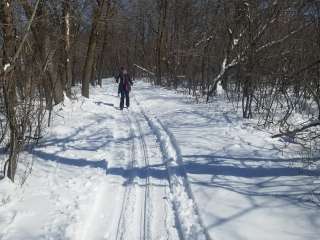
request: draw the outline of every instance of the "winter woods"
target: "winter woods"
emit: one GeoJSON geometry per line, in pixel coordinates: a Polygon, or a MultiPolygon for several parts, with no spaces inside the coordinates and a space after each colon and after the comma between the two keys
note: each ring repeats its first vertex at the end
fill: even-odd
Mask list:
{"type": "Polygon", "coordinates": [[[258,1],[248,0],[138,0],[132,1],[98,0],[85,1],[67,0],[2,0],[0,8],[0,87],[0,134],[2,156],[0,165],[4,173],[13,180],[18,162],[18,154],[26,145],[39,140],[43,124],[50,122],[46,116],[56,104],[62,102],[65,95],[72,96],[71,86],[80,84],[82,88],[82,96],[90,97],[90,85],[102,84],[101,77],[115,75],[120,65],[125,65],[137,76],[149,76],[155,84],[187,89],[189,94],[211,101],[220,84],[229,98],[241,109],[244,118],[257,118],[263,126],[275,125],[280,127],[282,133],[275,136],[286,135],[294,137],[309,129],[309,138],[318,138],[317,128],[320,120],[320,2],[316,0],[265,0],[258,1]],[[296,111],[306,115],[308,120],[304,125],[292,127],[292,116],[296,111]]]}
{"type": "Polygon", "coordinates": [[[53,106],[62,102],[65,94],[71,98],[71,86],[82,82],[83,95],[89,98],[89,84],[95,82],[97,70],[98,46],[103,45],[103,38],[101,34],[107,25],[106,18],[111,5],[111,1],[93,1],[85,2],[69,0],[64,1],[26,0],[3,0],[0,6],[0,24],[1,29],[0,36],[1,59],[0,68],[0,82],[1,86],[0,99],[0,106],[1,156],[0,165],[2,174],[13,180],[17,169],[19,152],[25,147],[38,141],[41,137],[41,131],[45,123],[50,124],[50,116],[53,106]]]}
{"type": "Polygon", "coordinates": [[[286,135],[291,138],[300,138],[304,141],[308,139],[317,139],[319,134],[317,128],[319,124],[320,48],[319,29],[320,1],[293,1],[247,1],[243,0],[225,1],[170,1],[158,0],[153,6],[145,0],[142,8],[141,1],[135,1],[130,9],[137,9],[133,15],[135,19],[132,34],[130,50],[134,49],[133,62],[155,73],[152,77],[155,83],[173,87],[182,87],[187,89],[189,93],[197,97],[204,97],[207,102],[211,101],[217,90],[217,85],[221,85],[228,97],[242,112],[243,118],[257,118],[262,126],[277,126],[281,132],[274,137],[286,135]],[[302,114],[306,122],[298,125],[294,113],[302,114]],[[147,59],[143,52],[153,53],[147,59]]]}

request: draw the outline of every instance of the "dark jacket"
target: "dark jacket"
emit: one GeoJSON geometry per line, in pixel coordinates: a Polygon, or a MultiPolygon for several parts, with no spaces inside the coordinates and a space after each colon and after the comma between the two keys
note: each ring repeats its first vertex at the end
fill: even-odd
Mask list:
{"type": "Polygon", "coordinates": [[[116,81],[117,83],[119,82],[119,91],[123,91],[130,92],[131,90],[131,85],[133,85],[133,83],[131,79],[129,74],[123,74],[122,72],[116,77],[116,81]],[[120,80],[120,82],[118,81],[120,80]]]}

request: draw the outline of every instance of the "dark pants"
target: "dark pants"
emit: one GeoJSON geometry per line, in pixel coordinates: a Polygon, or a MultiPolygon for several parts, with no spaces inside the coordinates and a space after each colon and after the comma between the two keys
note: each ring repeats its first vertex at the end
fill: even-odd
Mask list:
{"type": "Polygon", "coordinates": [[[130,103],[129,100],[129,92],[124,90],[121,91],[120,104],[120,109],[122,110],[124,106],[124,98],[126,98],[126,105],[128,108],[130,103]]]}
{"type": "Polygon", "coordinates": [[[118,96],[119,96],[121,92],[120,85],[119,83],[118,88],[118,96]]]}

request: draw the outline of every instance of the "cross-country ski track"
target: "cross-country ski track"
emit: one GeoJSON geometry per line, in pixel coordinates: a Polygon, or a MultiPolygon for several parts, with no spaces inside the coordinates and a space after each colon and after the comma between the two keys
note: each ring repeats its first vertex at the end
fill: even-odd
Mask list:
{"type": "MultiPolygon", "coordinates": [[[[113,133],[114,142],[111,146],[117,149],[112,152],[119,156],[125,156],[125,165],[121,167],[106,167],[106,180],[101,183],[93,205],[93,210],[90,216],[81,228],[79,239],[113,239],[117,240],[130,239],[138,239],[142,240],[153,239],[210,239],[200,223],[200,219],[191,195],[191,191],[187,184],[187,179],[182,170],[177,170],[179,165],[177,156],[180,156],[179,150],[172,142],[172,136],[168,135],[168,130],[159,124],[159,120],[147,116],[136,97],[132,97],[132,107],[121,112],[116,108],[115,126],[113,133]],[[111,185],[113,175],[119,175],[125,178],[123,184],[111,185]],[[102,216],[107,221],[97,221],[102,216]],[[110,199],[111,193],[115,203],[110,199]]],[[[100,104],[110,104],[100,98],[100,104]]]]}
{"type": "MultiPolygon", "coordinates": [[[[250,121],[242,120],[225,99],[217,97],[212,104],[195,104],[192,98],[174,91],[154,86],[140,79],[134,82],[130,98],[130,107],[119,111],[118,87],[113,78],[103,80],[103,87],[91,87],[89,100],[80,96],[80,89],[75,88],[78,98],[71,100],[66,98],[64,102],[54,108],[52,123],[37,146],[22,153],[20,159],[33,159],[32,172],[22,187],[17,183],[13,184],[6,180],[0,181],[0,240],[34,239],[55,240],[245,240],[311,240],[320,234],[320,211],[316,204],[319,188],[319,170],[301,167],[295,160],[299,151],[297,145],[288,145],[276,139],[271,139],[269,133],[257,130],[250,121]]],[[[21,168],[16,176],[22,176],[25,170],[21,168]]]]}

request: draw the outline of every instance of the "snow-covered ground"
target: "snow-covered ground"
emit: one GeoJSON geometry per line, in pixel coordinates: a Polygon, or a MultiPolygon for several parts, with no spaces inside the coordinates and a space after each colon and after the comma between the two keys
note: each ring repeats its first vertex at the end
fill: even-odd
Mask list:
{"type": "Polygon", "coordinates": [[[0,240],[27,239],[73,239],[77,240],[120,239],[176,239],[255,240],[318,239],[320,232],[320,209],[317,205],[320,184],[319,180],[320,170],[313,166],[305,168],[299,159],[299,145],[288,145],[277,139],[271,139],[269,134],[255,128],[253,122],[242,120],[225,100],[218,98],[210,105],[194,104],[191,98],[162,88],[156,88],[141,81],[134,83],[130,109],[118,110],[117,86],[112,79],[106,79],[103,88],[92,89],[91,99],[66,100],[63,106],[56,108],[52,125],[38,146],[28,153],[22,154],[21,158],[34,158],[33,171],[22,188],[6,180],[0,181],[0,240]]]}

